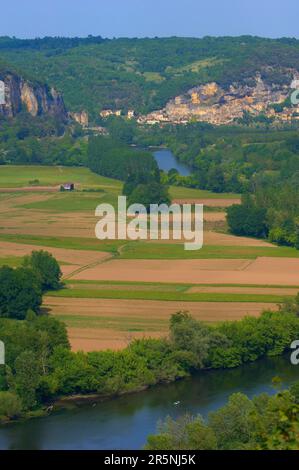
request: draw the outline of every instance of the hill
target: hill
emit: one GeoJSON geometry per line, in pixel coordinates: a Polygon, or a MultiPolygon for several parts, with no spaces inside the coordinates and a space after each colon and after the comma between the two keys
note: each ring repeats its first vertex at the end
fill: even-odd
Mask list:
{"type": "Polygon", "coordinates": [[[63,93],[67,107],[74,112],[87,110],[94,120],[102,109],[106,109],[127,111],[133,108],[137,113],[144,114],[163,108],[172,99],[185,93],[192,88],[215,82],[224,92],[228,91],[233,83],[237,83],[241,87],[251,87],[256,76],[261,77],[265,87],[288,87],[294,75],[299,69],[299,40],[284,38],[275,40],[246,36],[240,37],[205,37],[201,39],[191,38],[114,39],[110,40],[99,37],[77,38],[50,38],[27,40],[0,38],[0,51],[2,59],[14,65],[38,80],[42,80],[63,93]]]}

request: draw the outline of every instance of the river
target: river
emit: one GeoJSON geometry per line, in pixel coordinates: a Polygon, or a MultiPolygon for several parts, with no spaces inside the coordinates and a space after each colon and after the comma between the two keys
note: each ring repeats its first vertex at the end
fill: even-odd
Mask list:
{"type": "Polygon", "coordinates": [[[237,392],[244,392],[250,397],[263,392],[275,393],[272,384],[272,377],[277,376],[281,377],[284,388],[299,379],[299,368],[290,364],[289,357],[263,359],[252,364],[229,370],[203,371],[190,378],[169,385],[157,386],[144,392],[138,393],[99,403],[95,406],[87,405],[71,410],[60,411],[47,417],[7,425],[0,428],[0,449],[65,449],[92,450],[96,449],[111,450],[117,449],[132,450],[142,448],[148,435],[155,432],[157,422],[169,415],[175,417],[186,412],[206,416],[209,412],[218,408],[225,404],[230,394],[237,392]],[[178,406],[173,405],[176,401],[181,401],[178,406]]]}
{"type": "Polygon", "coordinates": [[[189,168],[184,164],[179,162],[175,157],[172,152],[168,149],[159,149],[161,150],[156,150],[153,154],[155,158],[160,169],[166,172],[167,172],[171,169],[175,169],[183,176],[189,176],[191,173],[189,168]]]}

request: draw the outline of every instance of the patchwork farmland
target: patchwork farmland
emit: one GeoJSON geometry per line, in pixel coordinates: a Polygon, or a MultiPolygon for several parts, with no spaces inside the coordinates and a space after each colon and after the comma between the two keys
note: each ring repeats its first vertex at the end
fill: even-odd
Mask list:
{"type": "Polygon", "coordinates": [[[198,319],[213,323],[225,320],[235,320],[248,315],[258,316],[263,309],[275,309],[284,299],[295,296],[299,288],[299,251],[286,247],[278,247],[260,240],[232,236],[226,232],[225,211],[230,204],[239,202],[238,194],[219,195],[203,191],[172,187],[171,192],[172,199],[182,202],[203,202],[205,206],[204,248],[193,252],[184,251],[182,242],[140,242],[107,240],[102,242],[95,238],[94,231],[97,220],[94,214],[96,206],[102,202],[116,203],[122,187],[119,181],[95,175],[85,168],[45,167],[18,167],[6,166],[0,168],[0,265],[19,266],[24,256],[37,249],[45,249],[53,254],[60,262],[64,277],[64,288],[59,291],[48,293],[44,300],[44,311],[61,318],[67,325],[73,350],[118,349],[127,345],[133,338],[147,336],[159,337],[166,334],[169,315],[180,310],[189,311],[198,319]],[[59,192],[59,185],[67,181],[74,181],[76,192],[59,192]],[[32,180],[38,181],[38,185],[29,185],[32,180]]]}

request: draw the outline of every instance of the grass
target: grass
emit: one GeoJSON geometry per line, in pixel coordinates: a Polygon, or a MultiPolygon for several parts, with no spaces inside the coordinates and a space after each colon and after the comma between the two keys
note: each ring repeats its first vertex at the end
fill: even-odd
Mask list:
{"type": "Polygon", "coordinates": [[[0,267],[3,266],[8,266],[14,268],[21,266],[21,265],[23,261],[23,257],[8,256],[6,257],[1,257],[0,260],[0,267]]]}
{"type": "Polygon", "coordinates": [[[126,259],[255,259],[258,257],[282,257],[299,258],[299,250],[289,247],[277,247],[273,248],[264,247],[228,246],[204,245],[201,250],[191,251],[184,250],[183,244],[176,244],[152,242],[129,242],[123,247],[121,254],[121,258],[126,259]]]}
{"type": "Polygon", "coordinates": [[[66,285],[70,284],[81,285],[93,285],[97,286],[101,285],[110,286],[142,286],[155,288],[160,287],[162,291],[169,288],[174,291],[178,290],[182,291],[194,287],[223,287],[266,288],[287,289],[285,288],[298,289],[299,292],[299,284],[296,286],[292,285],[288,285],[262,284],[245,284],[223,283],[208,283],[210,284],[202,283],[174,283],[152,282],[130,281],[119,281],[105,280],[101,281],[93,280],[71,280],[65,281],[66,285]]]}
{"type": "Polygon", "coordinates": [[[170,195],[172,199],[190,199],[194,198],[213,199],[233,199],[240,198],[240,194],[232,193],[214,193],[210,191],[176,186],[170,186],[169,191],[170,195]]]}
{"type": "Polygon", "coordinates": [[[153,283],[117,282],[83,281],[83,283],[79,281],[70,279],[66,281],[67,288],[68,287],[71,289],[76,289],[101,290],[135,290],[151,292],[184,292],[188,290],[191,286],[187,284],[181,284],[153,283]]]}
{"type": "Polygon", "coordinates": [[[203,69],[206,68],[210,67],[217,64],[220,65],[226,60],[222,59],[219,59],[216,57],[210,57],[212,58],[203,59],[192,62],[189,64],[184,66],[178,67],[172,67],[170,66],[165,69],[174,73],[180,74],[183,72],[190,72],[197,73],[203,69]]]}
{"type": "Polygon", "coordinates": [[[161,73],[155,72],[144,72],[143,75],[146,81],[149,82],[154,82],[159,83],[165,80],[166,79],[159,74],[161,73]]]}
{"type": "Polygon", "coordinates": [[[115,331],[140,332],[150,332],[168,331],[169,322],[169,318],[161,319],[155,319],[154,323],[151,319],[147,319],[143,317],[136,318],[121,316],[105,317],[107,316],[96,316],[66,315],[58,313],[54,315],[56,316],[65,323],[68,328],[79,328],[102,329],[111,329],[115,331]]]}
{"type": "Polygon", "coordinates": [[[281,303],[289,296],[262,294],[243,294],[221,293],[192,293],[164,291],[132,290],[123,290],[119,289],[115,290],[107,289],[84,289],[69,288],[51,292],[46,295],[53,297],[73,298],[110,299],[146,300],[171,301],[205,302],[246,302],[281,303]]]}
{"type": "Polygon", "coordinates": [[[61,248],[68,249],[106,252],[117,254],[119,247],[125,244],[125,241],[109,240],[102,241],[95,238],[94,239],[90,238],[62,237],[32,236],[34,235],[22,235],[0,234],[0,240],[3,240],[17,243],[48,247],[61,248]]]}
{"type": "Polygon", "coordinates": [[[121,188],[121,182],[114,179],[108,178],[98,175],[83,167],[44,166],[34,165],[17,165],[4,165],[0,167],[0,187],[4,188],[8,188],[29,186],[29,181],[39,180],[39,185],[44,186],[53,186],[68,182],[74,182],[75,184],[79,184],[83,187],[107,187],[121,188]]]}
{"type": "Polygon", "coordinates": [[[19,207],[27,209],[31,209],[54,212],[58,213],[78,211],[89,211],[93,213],[98,205],[104,203],[108,203],[117,206],[117,196],[118,192],[116,189],[115,192],[107,192],[105,191],[97,193],[71,192],[73,193],[59,193],[44,201],[40,201],[18,206],[19,207]]]}
{"type": "Polygon", "coordinates": [[[106,240],[102,241],[95,238],[63,237],[53,237],[28,235],[0,234],[0,240],[8,241],[17,243],[68,249],[109,252],[119,256],[120,259],[255,259],[259,257],[299,258],[299,250],[289,247],[277,247],[273,248],[269,247],[227,246],[205,245],[201,250],[193,251],[186,251],[182,244],[171,243],[145,242],[118,240],[106,240]],[[120,247],[122,247],[121,253],[119,254],[120,247]]]}

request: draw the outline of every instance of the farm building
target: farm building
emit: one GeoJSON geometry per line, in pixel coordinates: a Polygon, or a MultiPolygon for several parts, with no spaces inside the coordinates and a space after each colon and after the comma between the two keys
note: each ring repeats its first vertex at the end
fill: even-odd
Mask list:
{"type": "Polygon", "coordinates": [[[66,183],[62,185],[61,184],[60,190],[63,191],[72,191],[76,188],[75,187],[74,183],[66,183]]]}

